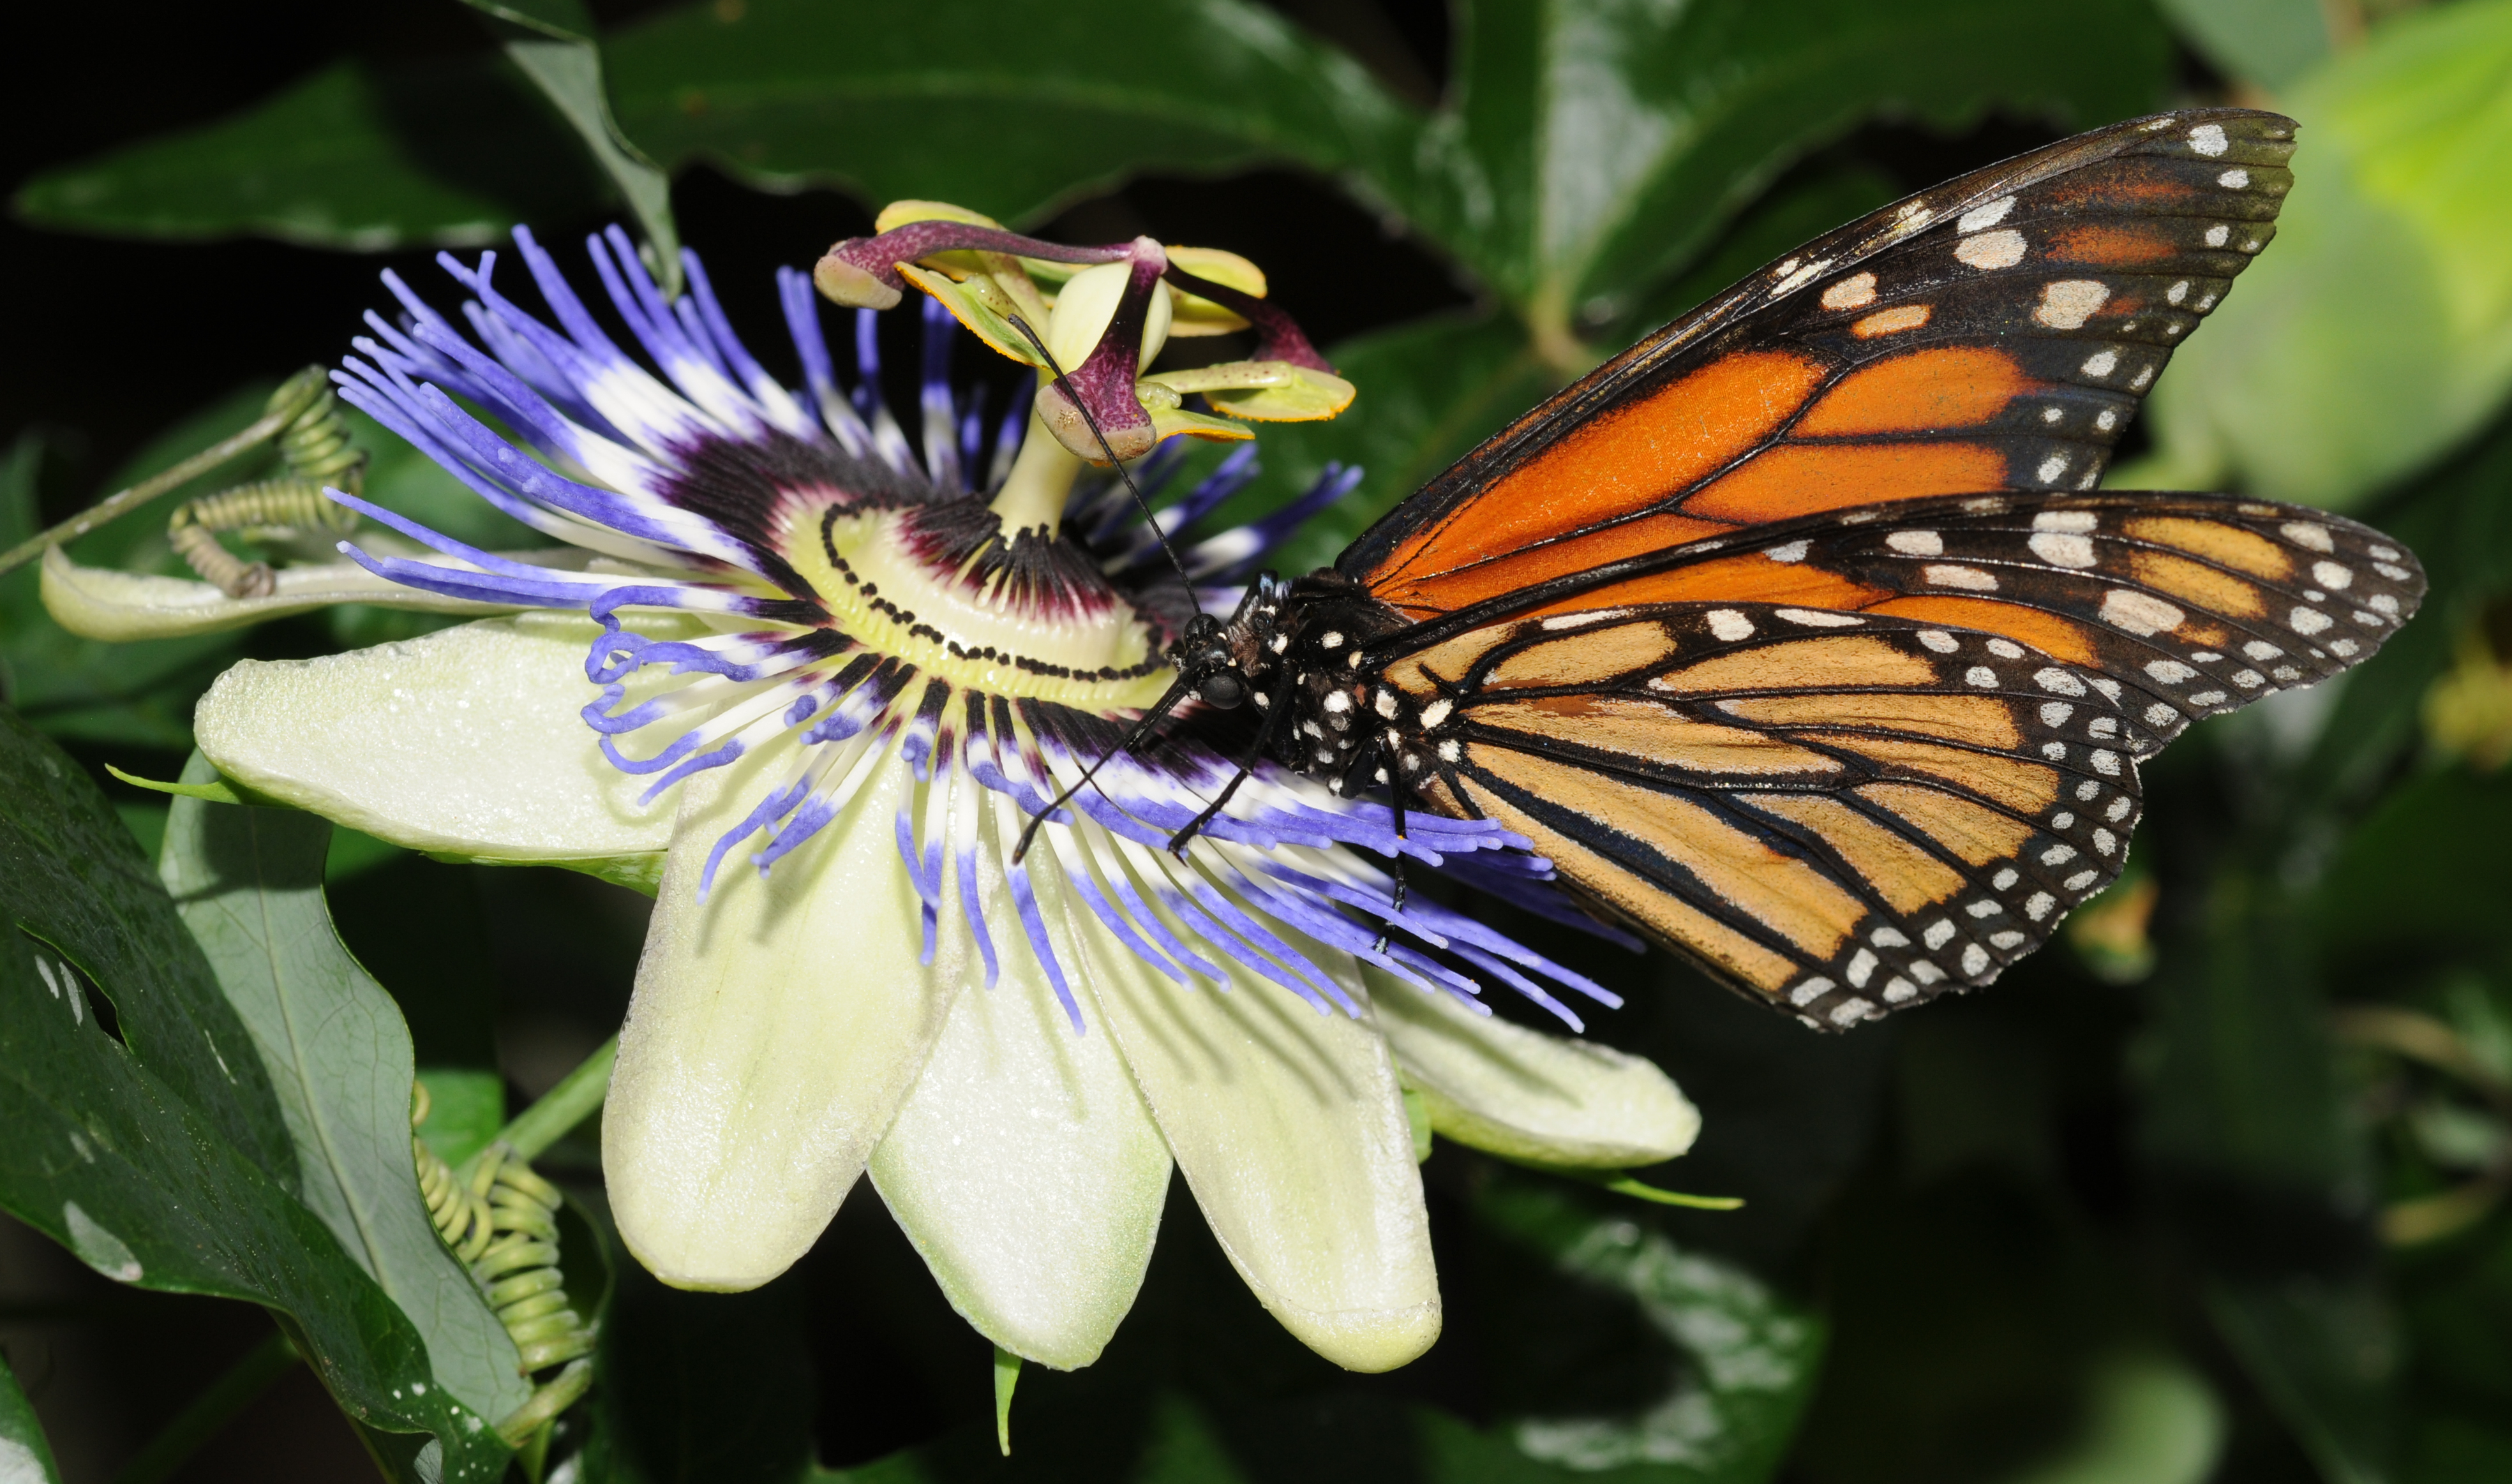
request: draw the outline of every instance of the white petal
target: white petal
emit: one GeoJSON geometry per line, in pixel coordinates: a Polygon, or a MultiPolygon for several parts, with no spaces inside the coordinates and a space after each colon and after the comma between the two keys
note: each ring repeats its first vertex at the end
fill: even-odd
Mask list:
{"type": "Polygon", "coordinates": [[[1686,1152],[1699,1131],[1700,1114],[1665,1074],[1649,1061],[1590,1042],[1549,1035],[1472,1011],[1446,995],[1426,992],[1371,974],[1373,1008],[1407,1081],[1428,1104],[1433,1128],[1443,1136],[1507,1156],[1570,1165],[1622,1168],[1651,1164],[1686,1152]]]}
{"type": "MultiPolygon", "coordinates": [[[[1391,1370],[1419,1356],[1438,1337],[1441,1313],[1422,1191],[1399,1085],[1386,1044],[1370,1020],[1319,1014],[1287,991],[1259,979],[1216,948],[1206,950],[1232,970],[1229,990],[1172,984],[1126,956],[1102,956],[1090,980],[1100,1018],[1111,1028],[1212,1230],[1255,1296],[1291,1333],[1331,1361],[1359,1372],[1391,1370]]],[[[1356,965],[1349,956],[1302,943],[1315,961],[1357,989],[1356,965]]]]}
{"type": "Polygon", "coordinates": [[[708,903],[694,900],[698,874],[717,837],[755,805],[760,781],[717,772],[691,779],[623,1029],[603,1123],[603,1157],[611,1207],[625,1245],[661,1280],[681,1287],[738,1292],[769,1281],[805,1253],[833,1216],[923,1065],[950,1008],[958,957],[948,936],[933,967],[920,965],[919,901],[895,847],[894,816],[913,780],[895,757],[882,759],[854,803],[762,879],[739,849],[726,859],[708,903]]]}
{"type": "MultiPolygon", "coordinates": [[[[1169,1152],[1102,1023],[1077,1035],[1017,928],[1013,903],[998,877],[988,882],[988,919],[1000,929],[1001,980],[990,990],[972,983],[958,997],[931,1059],[870,1160],[876,1187],[961,1315],[1003,1349],[1066,1370],[1094,1362],[1133,1304],[1154,1247],[1171,1169],[1169,1152]]],[[[1069,912],[1048,851],[1029,857],[1042,912],[1064,966],[1097,956],[1129,954],[1084,912],[1069,912]]]]}
{"type": "Polygon", "coordinates": [[[280,567],[275,572],[275,592],[264,598],[234,599],[213,584],[168,576],[80,566],[55,547],[45,551],[40,594],[48,610],[65,629],[89,638],[119,642],[217,632],[350,601],[412,610],[455,613],[511,612],[515,606],[443,597],[382,578],[350,562],[280,567]]]}
{"type": "Polygon", "coordinates": [[[583,618],[538,613],[475,623],[408,641],[311,660],[239,663],[220,677],[198,706],[194,723],[200,747],[224,774],[251,787],[372,835],[413,848],[498,859],[554,860],[644,854],[661,850],[670,840],[670,803],[640,809],[634,801],[647,785],[605,762],[579,710],[600,694],[582,669],[597,627],[583,618]]]}

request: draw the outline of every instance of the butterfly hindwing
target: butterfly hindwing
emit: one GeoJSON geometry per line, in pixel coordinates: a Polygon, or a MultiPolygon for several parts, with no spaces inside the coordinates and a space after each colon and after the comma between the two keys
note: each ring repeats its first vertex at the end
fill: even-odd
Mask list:
{"type": "Polygon", "coordinates": [[[2217,108],[2115,125],[1938,187],[1811,243],[1591,373],[1476,449],[1365,533],[1337,565],[1401,614],[1419,620],[1544,586],[1635,555],[1836,509],[2001,488],[2090,489],[2156,373],[2270,236],[2287,187],[2294,125],[2275,114],[2217,108]]]}
{"type": "Polygon", "coordinates": [[[2218,495],[2011,492],[1837,512],[1656,559],[1662,569],[1606,581],[1614,606],[1584,598],[1542,610],[1419,624],[1374,644],[1372,659],[1422,723],[1423,795],[1443,811],[1491,817],[1525,835],[1569,881],[1734,982],[1836,1026],[1992,978],[2116,875],[2138,808],[2136,764],[2194,720],[2335,674],[2367,656],[2414,611],[2424,585],[2414,557],[2366,527],[2315,510],[2218,495]]]}
{"type": "Polygon", "coordinates": [[[1988,979],[2044,941],[2065,911],[2116,877],[2139,806],[2135,769],[2122,742],[2132,722],[2083,673],[1998,636],[1767,604],[1671,604],[1600,616],[1496,624],[1389,669],[1426,722],[1424,794],[1444,809],[1496,819],[1520,834],[1585,894],[1734,982],[1823,1025],[1842,1026],[1988,979]],[[2062,677],[2077,699],[2061,700],[2037,677],[2062,677]]]}

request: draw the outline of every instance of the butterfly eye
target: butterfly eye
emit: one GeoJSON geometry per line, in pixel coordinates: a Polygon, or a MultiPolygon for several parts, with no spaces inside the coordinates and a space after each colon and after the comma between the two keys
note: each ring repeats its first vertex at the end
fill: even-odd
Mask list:
{"type": "Polygon", "coordinates": [[[1247,694],[1247,687],[1243,680],[1233,671],[1223,670],[1205,676],[1197,684],[1197,693],[1203,701],[1221,709],[1235,709],[1243,704],[1247,694]]]}

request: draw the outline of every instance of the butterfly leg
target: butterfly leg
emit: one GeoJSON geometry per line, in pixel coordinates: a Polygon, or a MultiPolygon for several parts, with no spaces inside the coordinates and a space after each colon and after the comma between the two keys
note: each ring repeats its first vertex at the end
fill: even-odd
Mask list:
{"type": "Polygon", "coordinates": [[[1289,710],[1294,683],[1290,671],[1284,666],[1253,743],[1238,763],[1235,774],[1217,797],[1186,826],[1175,833],[1167,843],[1171,853],[1182,860],[1188,843],[1221,813],[1266,753],[1276,726],[1289,710]]]}
{"type": "Polygon", "coordinates": [[[1402,916],[1407,901],[1408,887],[1404,858],[1400,848],[1407,838],[1406,819],[1402,786],[1391,790],[1391,802],[1393,815],[1393,830],[1397,846],[1391,859],[1392,874],[1394,881],[1390,918],[1383,923],[1373,949],[1374,953],[1384,957],[1388,951],[1393,919],[1402,916]]]}

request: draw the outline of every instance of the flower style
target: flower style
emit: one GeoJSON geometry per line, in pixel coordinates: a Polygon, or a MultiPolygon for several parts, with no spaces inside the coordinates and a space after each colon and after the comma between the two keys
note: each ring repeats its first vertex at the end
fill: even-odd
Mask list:
{"type": "Polygon", "coordinates": [[[1245,438],[1244,417],[1330,415],[1351,398],[1240,259],[1149,243],[1078,250],[1019,238],[954,209],[910,202],[777,289],[805,386],[781,385],[736,340],[694,254],[686,296],[667,302],[617,229],[586,244],[610,306],[660,375],[620,348],[528,232],[515,237],[549,321],[505,296],[493,255],[441,261],[469,293],[458,326],[386,273],[404,317],[376,317],[335,378],[343,396],[564,551],[503,556],[471,548],[353,495],[333,496],[392,532],[342,552],[422,600],[523,611],[356,653],[231,669],[199,707],[200,747],[238,782],[408,846],[476,860],[575,864],[658,893],[604,1118],[604,1163],[618,1230],[635,1256],[671,1284],[732,1291],[765,1283],[805,1252],[865,1170],[959,1311],[1006,1350],[1067,1369],[1094,1360],[1130,1305],[1149,1261],[1173,1161],[1249,1288],[1303,1342],[1355,1370],[1399,1366],[1434,1341],[1440,1321],[1410,1109],[1447,1136],[1520,1159],[1608,1168],[1652,1163],[1688,1148],[1698,1115],[1648,1062],[1490,1017],[1481,992],[1502,986],[1581,1027],[1559,993],[1616,1004],[1605,990],[1457,911],[1411,898],[1366,855],[1402,855],[1571,921],[1543,863],[1492,823],[1393,813],[1263,763],[1181,849],[1170,841],[1233,782],[1246,720],[1188,702],[1148,744],[1120,751],[1128,726],[1168,688],[1167,651],[1196,611],[1229,611],[1270,549],[1355,484],[1345,470],[1255,524],[1184,539],[1255,472],[1243,448],[1149,521],[1120,480],[1087,466],[1113,449],[1158,495],[1178,464],[1176,436],[1245,438]],[[920,437],[883,400],[879,309],[923,290],[920,437]],[[959,326],[1027,366],[1059,365],[998,417],[951,375],[959,326]],[[1168,333],[1255,329],[1257,360],[1147,376],[1168,333]],[[832,354],[818,293],[854,303],[851,358],[832,354]]]}

